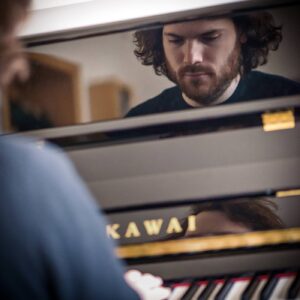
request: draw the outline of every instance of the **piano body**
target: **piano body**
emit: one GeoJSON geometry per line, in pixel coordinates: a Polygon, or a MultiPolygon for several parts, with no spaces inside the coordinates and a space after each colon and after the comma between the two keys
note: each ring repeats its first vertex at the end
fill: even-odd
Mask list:
{"type": "Polygon", "coordinates": [[[118,243],[117,255],[126,260],[128,267],[162,276],[167,284],[174,288],[173,299],[240,299],[259,299],[260,292],[262,299],[290,299],[299,297],[300,237],[299,221],[300,201],[300,139],[299,122],[300,102],[298,96],[210,108],[197,111],[171,113],[164,115],[117,121],[121,126],[117,128],[115,122],[87,126],[97,126],[97,133],[72,131],[75,135],[66,135],[71,129],[62,129],[62,136],[48,132],[48,139],[64,148],[108,216],[107,234],[118,243]],[[204,212],[226,213],[237,224],[246,224],[250,230],[242,230],[233,226],[226,230],[227,224],[211,215],[214,229],[203,231],[204,223],[196,218],[204,212]],[[278,117],[273,131],[269,131],[263,121],[266,115],[278,117]],[[221,126],[220,130],[209,130],[216,120],[221,126]],[[157,124],[162,124],[157,131],[157,124]],[[102,140],[97,134],[101,132],[102,140]]]}
{"type": "MultiPolygon", "coordinates": [[[[107,235],[117,243],[116,254],[126,262],[128,268],[133,268],[159,275],[174,289],[170,299],[289,299],[300,298],[300,129],[300,95],[191,110],[58,128],[33,131],[24,134],[37,137],[40,141],[47,140],[63,148],[98,201],[108,217],[107,235]]],[[[75,31],[69,30],[62,34],[44,34],[25,38],[33,45],[76,35],[93,34],[161,24],[178,18],[218,14],[222,11],[228,13],[242,13],[248,10],[282,6],[297,1],[220,1],[221,4],[212,4],[170,13],[158,14],[148,18],[134,19],[114,24],[104,24],[75,31]]]]}

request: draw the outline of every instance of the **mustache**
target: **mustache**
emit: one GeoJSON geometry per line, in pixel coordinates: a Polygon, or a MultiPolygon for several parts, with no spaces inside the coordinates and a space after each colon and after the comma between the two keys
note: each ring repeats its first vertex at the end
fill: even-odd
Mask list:
{"type": "Polygon", "coordinates": [[[214,73],[214,71],[211,67],[203,65],[195,64],[197,65],[186,65],[180,68],[178,72],[178,73],[180,77],[184,76],[185,73],[197,73],[201,72],[211,74],[209,73],[214,73]]]}

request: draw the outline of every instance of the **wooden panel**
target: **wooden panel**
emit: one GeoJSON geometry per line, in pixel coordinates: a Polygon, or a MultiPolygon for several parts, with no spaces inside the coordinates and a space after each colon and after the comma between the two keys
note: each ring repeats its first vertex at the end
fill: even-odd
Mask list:
{"type": "Polygon", "coordinates": [[[129,86],[117,80],[111,80],[92,84],[89,89],[90,97],[91,121],[105,120],[110,119],[119,118],[123,116],[129,107],[129,103],[131,99],[132,92],[129,86]]]}
{"type": "MultiPolygon", "coordinates": [[[[80,98],[80,87],[79,83],[80,79],[79,68],[76,64],[48,55],[33,53],[28,54],[31,67],[31,75],[29,79],[26,83],[14,83],[6,92],[6,115],[4,119],[6,121],[4,125],[6,130],[12,129],[12,111],[9,111],[8,99],[11,101],[27,114],[37,119],[42,118],[47,119],[52,126],[61,126],[74,124],[81,121],[80,98]]],[[[33,129],[39,128],[33,124],[33,129]]]]}

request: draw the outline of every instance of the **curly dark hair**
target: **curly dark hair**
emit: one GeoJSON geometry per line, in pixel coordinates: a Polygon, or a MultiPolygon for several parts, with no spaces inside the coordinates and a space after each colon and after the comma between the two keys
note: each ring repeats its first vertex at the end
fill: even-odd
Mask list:
{"type": "MultiPolygon", "coordinates": [[[[276,204],[268,198],[264,197],[252,198],[241,198],[224,201],[208,202],[203,202],[192,206],[188,215],[197,215],[203,212],[213,211],[222,213],[230,220],[235,223],[243,225],[249,229],[249,231],[273,230],[286,228],[286,227],[283,221],[276,213],[278,208],[276,204]]],[[[187,232],[188,224],[188,220],[186,216],[180,220],[183,231],[179,233],[173,233],[164,238],[164,240],[169,240],[183,238],[187,232]]],[[[194,235],[197,236],[197,230],[194,235]]]]}
{"type": "MultiPolygon", "coordinates": [[[[241,57],[240,74],[244,74],[261,65],[267,63],[268,55],[270,50],[277,50],[282,39],[282,27],[276,25],[273,16],[268,12],[263,11],[236,16],[231,18],[235,25],[238,33],[245,36],[246,42],[241,45],[241,57]]],[[[134,42],[136,46],[134,53],[143,65],[152,65],[156,74],[168,76],[162,41],[162,34],[163,28],[161,28],[139,31],[134,32],[134,42]]]]}
{"type": "Polygon", "coordinates": [[[277,205],[269,199],[261,197],[261,198],[252,199],[248,198],[242,198],[229,201],[213,202],[209,202],[201,204],[196,205],[191,209],[191,214],[196,215],[204,211],[217,211],[222,212],[232,221],[241,224],[254,231],[259,230],[281,229],[285,227],[283,222],[280,218],[276,213],[277,205]]]}

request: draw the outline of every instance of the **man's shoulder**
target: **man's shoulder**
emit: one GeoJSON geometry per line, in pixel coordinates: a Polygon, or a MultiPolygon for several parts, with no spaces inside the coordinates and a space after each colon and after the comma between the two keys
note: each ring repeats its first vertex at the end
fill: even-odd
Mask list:
{"type": "Polygon", "coordinates": [[[259,71],[253,70],[242,77],[238,86],[232,97],[231,97],[227,103],[235,103],[239,102],[256,100],[269,99],[295,95],[300,93],[300,83],[298,82],[282,76],[263,72],[259,71]]]}
{"type": "Polygon", "coordinates": [[[257,71],[252,71],[246,76],[245,80],[249,88],[254,88],[256,91],[271,97],[290,95],[300,93],[300,83],[283,76],[257,71]]]}
{"type": "Polygon", "coordinates": [[[174,102],[178,101],[178,97],[181,97],[181,93],[179,88],[178,86],[174,86],[166,89],[158,95],[154,97],[149,99],[134,107],[126,114],[126,117],[130,117],[158,113],[170,111],[174,105],[174,102]]]}
{"type": "Polygon", "coordinates": [[[293,80],[281,75],[269,73],[264,72],[255,70],[256,71],[252,71],[248,74],[248,78],[251,80],[256,80],[261,79],[259,80],[274,81],[280,81],[286,83],[295,84],[299,86],[300,84],[300,83],[294,80],[293,80]]]}
{"type": "Polygon", "coordinates": [[[28,230],[32,230],[32,239],[38,240],[38,236],[33,234],[40,231],[47,232],[54,229],[52,226],[53,220],[63,223],[66,221],[58,219],[60,214],[64,210],[65,219],[73,215],[82,213],[86,209],[95,209],[95,203],[91,200],[90,196],[74,168],[72,163],[60,149],[49,143],[42,144],[38,141],[34,139],[20,138],[0,137],[0,183],[1,197],[0,210],[4,208],[10,208],[18,217],[18,226],[28,230]],[[43,222],[44,227],[34,228],[36,222],[43,222]],[[32,209],[23,214],[24,205],[32,209]],[[39,211],[38,215],[35,211],[39,211]]]}
{"type": "MultiPolygon", "coordinates": [[[[0,164],[1,168],[0,177],[0,186],[3,193],[10,196],[10,192],[13,188],[17,181],[19,194],[24,193],[31,198],[26,201],[31,202],[38,200],[38,190],[41,194],[45,194],[46,190],[53,195],[56,193],[55,186],[62,184],[62,178],[67,179],[73,176],[74,168],[71,162],[63,152],[56,146],[46,142],[42,142],[35,139],[7,137],[0,137],[0,164]],[[54,188],[51,193],[50,185],[54,188]]],[[[22,201],[22,197],[14,197],[15,201],[22,201]]],[[[45,200],[48,196],[47,194],[44,198],[45,200]]]]}
{"type": "Polygon", "coordinates": [[[39,167],[46,166],[50,164],[54,161],[57,163],[65,161],[65,156],[61,150],[55,146],[46,142],[40,141],[35,139],[20,137],[2,136],[4,137],[0,137],[0,160],[3,167],[6,166],[12,168],[17,167],[19,174],[23,172],[22,166],[29,165],[31,166],[31,168],[39,166],[39,167]]]}

